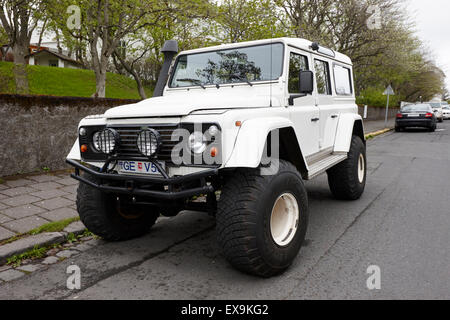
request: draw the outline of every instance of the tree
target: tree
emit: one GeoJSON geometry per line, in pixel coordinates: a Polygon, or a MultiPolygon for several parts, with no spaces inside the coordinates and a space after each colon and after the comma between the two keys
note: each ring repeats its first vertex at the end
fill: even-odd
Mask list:
{"type": "Polygon", "coordinates": [[[28,93],[28,81],[25,67],[26,61],[26,57],[29,53],[29,46],[33,33],[38,26],[38,24],[43,15],[44,10],[42,10],[43,2],[40,0],[0,0],[0,22],[5,31],[14,56],[15,70],[16,89],[18,93],[28,93]]]}
{"type": "Polygon", "coordinates": [[[67,13],[66,11],[69,5],[75,4],[80,8],[81,16],[81,22],[78,28],[71,29],[61,22],[60,27],[67,34],[80,43],[87,43],[89,48],[90,62],[96,76],[96,91],[93,96],[100,97],[105,97],[106,85],[106,76],[108,65],[114,53],[120,45],[121,41],[131,35],[136,33],[144,27],[156,24],[159,16],[165,13],[167,8],[161,5],[161,2],[156,0],[97,0],[95,1],[83,0],[72,1],[68,0],[64,0],[59,2],[57,10],[53,10],[54,20],[58,19],[61,15],[68,19],[72,13],[67,13]]]}
{"type": "Polygon", "coordinates": [[[146,98],[144,84],[148,85],[152,85],[156,82],[163,60],[160,50],[166,40],[175,39],[179,41],[179,50],[185,50],[197,47],[206,46],[211,42],[209,38],[209,26],[207,22],[211,15],[212,7],[208,1],[200,0],[179,0],[177,1],[161,3],[161,12],[156,15],[149,13],[145,19],[155,22],[148,25],[123,39],[120,46],[114,52],[113,57],[113,61],[117,71],[124,74],[132,76],[135,80],[137,84],[140,96],[144,99],[146,98]]]}
{"type": "Polygon", "coordinates": [[[237,42],[263,39],[282,36],[287,33],[279,21],[283,21],[282,16],[282,12],[278,10],[272,0],[225,0],[217,4],[214,16],[214,22],[212,25],[216,37],[219,42],[229,42],[233,43],[237,42]]]}

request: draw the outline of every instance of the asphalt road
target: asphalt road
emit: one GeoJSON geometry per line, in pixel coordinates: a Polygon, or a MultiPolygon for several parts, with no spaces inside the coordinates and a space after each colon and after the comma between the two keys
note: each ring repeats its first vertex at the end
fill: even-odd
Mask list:
{"type": "Polygon", "coordinates": [[[204,214],[188,212],[158,223],[146,237],[121,243],[100,243],[95,247],[75,257],[0,286],[0,299],[258,299],[450,299],[450,121],[438,125],[438,130],[434,133],[418,130],[400,133],[389,133],[368,142],[368,181],[366,191],[360,200],[353,202],[334,201],[329,191],[325,175],[307,183],[310,200],[310,222],[305,244],[291,268],[283,275],[268,279],[262,279],[246,275],[234,270],[222,257],[215,242],[213,219],[204,214]],[[81,290],[71,291],[66,288],[66,267],[72,263],[81,267],[81,290]],[[367,290],[367,269],[371,265],[378,265],[381,271],[381,290],[367,290]]]}

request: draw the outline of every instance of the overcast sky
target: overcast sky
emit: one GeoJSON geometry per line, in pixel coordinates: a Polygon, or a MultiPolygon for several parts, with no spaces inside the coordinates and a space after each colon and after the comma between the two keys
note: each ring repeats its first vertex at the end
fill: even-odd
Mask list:
{"type": "Polygon", "coordinates": [[[431,50],[434,54],[437,65],[446,73],[447,78],[446,79],[447,87],[450,91],[450,0],[407,0],[407,9],[410,13],[411,17],[417,22],[417,34],[431,50]]]}

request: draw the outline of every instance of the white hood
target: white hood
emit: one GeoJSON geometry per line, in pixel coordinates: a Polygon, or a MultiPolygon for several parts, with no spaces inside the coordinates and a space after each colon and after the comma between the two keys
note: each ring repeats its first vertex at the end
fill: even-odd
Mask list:
{"type": "Polygon", "coordinates": [[[212,89],[210,92],[205,92],[197,93],[184,91],[184,94],[177,94],[147,99],[134,104],[124,105],[107,110],[105,113],[105,118],[127,118],[150,117],[179,116],[187,115],[195,110],[210,109],[220,109],[262,107],[268,107],[270,104],[270,97],[266,95],[262,96],[254,95],[241,95],[230,96],[229,90],[227,96],[223,93],[212,89]]]}

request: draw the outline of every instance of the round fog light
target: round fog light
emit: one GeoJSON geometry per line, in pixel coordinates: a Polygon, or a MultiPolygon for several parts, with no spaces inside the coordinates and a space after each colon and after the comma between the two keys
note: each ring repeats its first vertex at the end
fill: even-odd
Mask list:
{"type": "Polygon", "coordinates": [[[106,129],[101,131],[97,132],[93,135],[93,142],[94,148],[98,151],[108,154],[112,153],[115,149],[118,144],[118,135],[114,130],[110,129],[106,129]]]}
{"type": "Polygon", "coordinates": [[[86,129],[84,128],[80,128],[79,133],[80,136],[85,136],[87,133],[86,129]]]}
{"type": "Polygon", "coordinates": [[[146,129],[141,131],[138,135],[137,142],[137,146],[140,152],[144,155],[148,157],[153,156],[157,153],[159,148],[161,144],[160,134],[155,130],[151,129],[146,129]]]}

